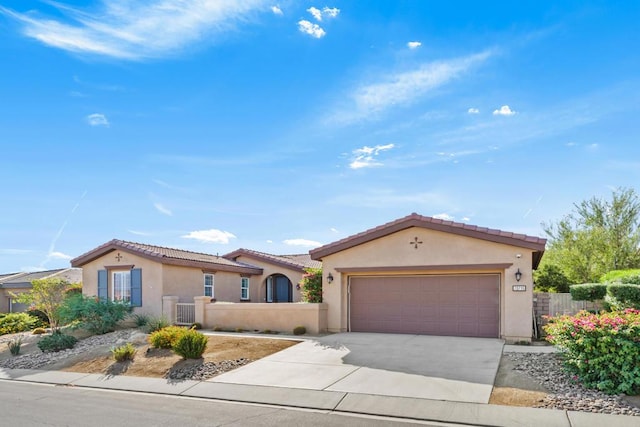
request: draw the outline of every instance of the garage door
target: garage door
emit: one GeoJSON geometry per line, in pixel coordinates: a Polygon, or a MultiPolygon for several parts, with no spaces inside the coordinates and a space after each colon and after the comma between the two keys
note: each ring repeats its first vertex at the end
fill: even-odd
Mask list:
{"type": "Polygon", "coordinates": [[[393,277],[352,277],[350,281],[350,330],[356,332],[406,333],[451,336],[480,337],[499,337],[499,287],[500,277],[496,273],[482,275],[436,275],[393,277]]]}

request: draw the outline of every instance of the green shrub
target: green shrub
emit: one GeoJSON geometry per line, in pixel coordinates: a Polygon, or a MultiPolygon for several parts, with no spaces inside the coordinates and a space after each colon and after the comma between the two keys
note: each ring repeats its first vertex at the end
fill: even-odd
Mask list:
{"type": "Polygon", "coordinates": [[[185,328],[177,326],[168,326],[152,333],[149,337],[149,342],[154,348],[168,349],[172,348],[175,344],[187,331],[185,328]]]}
{"type": "Polygon", "coordinates": [[[57,332],[52,334],[41,339],[37,344],[42,352],[56,352],[67,349],[73,348],[77,341],[75,337],[68,335],[66,335],[60,332],[57,332]]]}
{"type": "Polygon", "coordinates": [[[601,300],[605,297],[607,288],[607,284],[593,283],[588,284],[584,284],[572,285],[570,288],[570,292],[573,300],[578,301],[592,301],[601,300]]]}
{"type": "Polygon", "coordinates": [[[45,334],[47,330],[41,327],[36,327],[38,328],[33,329],[32,334],[34,335],[38,335],[45,334]]]}
{"type": "Polygon", "coordinates": [[[162,316],[159,317],[153,316],[148,318],[148,320],[145,326],[142,328],[144,332],[150,334],[154,332],[158,331],[171,325],[170,324],[166,317],[162,316]]]}
{"type": "Polygon", "coordinates": [[[309,303],[322,303],[322,269],[314,268],[307,268],[304,275],[299,283],[301,292],[302,301],[309,303]]]}
{"type": "Polygon", "coordinates": [[[183,357],[183,359],[198,359],[202,357],[202,355],[206,349],[208,341],[207,337],[201,333],[192,329],[186,331],[175,343],[172,348],[175,353],[183,357]]]}
{"type": "Polygon", "coordinates": [[[67,323],[75,322],[74,327],[79,327],[85,329],[94,334],[99,335],[114,331],[118,322],[123,320],[131,310],[130,305],[121,302],[95,298],[77,294],[66,299],[59,312],[61,319],[67,323]]]}
{"type": "Polygon", "coordinates": [[[640,269],[628,269],[626,270],[614,270],[607,273],[600,278],[600,283],[618,283],[633,284],[640,285],[640,269]]]}
{"type": "Polygon", "coordinates": [[[34,327],[40,327],[44,328],[49,327],[49,320],[47,314],[41,311],[34,308],[30,308],[25,312],[27,313],[33,317],[37,319],[37,321],[35,325],[34,323],[34,327]]]}
{"type": "Polygon", "coordinates": [[[223,328],[219,326],[214,326],[212,330],[217,332],[222,331],[223,331],[223,328]]]}
{"type": "Polygon", "coordinates": [[[144,328],[148,324],[150,320],[150,316],[147,314],[141,313],[143,314],[138,314],[136,313],[131,316],[133,320],[136,327],[139,328],[144,328]]]}
{"type": "Polygon", "coordinates": [[[566,367],[578,377],[585,386],[609,393],[617,393],[634,394],[640,392],[640,310],[628,309],[623,311],[595,314],[583,311],[574,316],[567,315],[554,318],[544,327],[547,334],[546,339],[561,350],[566,367]]]}
{"type": "Polygon", "coordinates": [[[30,315],[26,313],[9,313],[0,318],[0,335],[10,334],[27,331],[31,330],[35,325],[37,323],[37,319],[30,315]]]}
{"type": "Polygon", "coordinates": [[[306,327],[302,326],[298,326],[293,329],[293,334],[296,335],[302,335],[306,333],[306,327]]]}
{"type": "Polygon", "coordinates": [[[121,362],[133,360],[136,350],[134,346],[130,343],[127,343],[121,346],[112,348],[111,352],[115,361],[117,362],[121,362]]]}
{"type": "Polygon", "coordinates": [[[244,332],[244,329],[240,327],[239,327],[235,329],[235,332],[241,333],[244,332]]]}
{"type": "Polygon", "coordinates": [[[11,355],[15,356],[19,354],[21,349],[21,345],[23,341],[22,337],[17,337],[8,342],[8,347],[11,354],[11,355]]]}
{"type": "Polygon", "coordinates": [[[202,324],[198,322],[194,322],[190,327],[190,329],[201,330],[202,328],[202,324]]]}
{"type": "Polygon", "coordinates": [[[633,308],[640,309],[640,285],[616,283],[612,283],[607,286],[607,293],[606,302],[615,310],[621,310],[627,308],[633,308]]]}

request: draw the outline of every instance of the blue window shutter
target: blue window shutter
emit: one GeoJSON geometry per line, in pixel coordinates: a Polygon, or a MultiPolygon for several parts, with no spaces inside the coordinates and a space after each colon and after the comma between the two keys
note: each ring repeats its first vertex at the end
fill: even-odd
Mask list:
{"type": "Polygon", "coordinates": [[[108,297],[108,279],[107,270],[98,270],[98,297],[101,299],[106,300],[108,297]]]}
{"type": "Polygon", "coordinates": [[[136,307],[142,307],[142,277],[141,268],[131,269],[131,306],[136,307]]]}

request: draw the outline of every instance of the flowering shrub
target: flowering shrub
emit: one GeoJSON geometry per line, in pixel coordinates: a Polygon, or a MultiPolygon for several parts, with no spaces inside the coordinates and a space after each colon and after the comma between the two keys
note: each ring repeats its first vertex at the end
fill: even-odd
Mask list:
{"type": "Polygon", "coordinates": [[[609,393],[618,393],[633,394],[640,391],[640,310],[626,309],[627,310],[596,314],[583,311],[574,316],[562,316],[551,318],[549,323],[544,328],[547,333],[546,339],[561,350],[567,368],[578,377],[585,386],[609,393]]]}
{"type": "Polygon", "coordinates": [[[314,303],[322,303],[322,270],[314,268],[307,268],[299,284],[301,289],[302,299],[303,302],[314,303]]]}

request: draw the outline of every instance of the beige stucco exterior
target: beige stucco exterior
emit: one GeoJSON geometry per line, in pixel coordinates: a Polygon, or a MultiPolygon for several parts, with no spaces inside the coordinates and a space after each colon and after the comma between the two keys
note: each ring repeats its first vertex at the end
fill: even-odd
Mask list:
{"type": "Polygon", "coordinates": [[[500,277],[500,336],[508,341],[530,340],[532,328],[532,250],[520,247],[419,227],[411,227],[322,257],[323,267],[323,300],[328,306],[328,331],[333,332],[348,331],[348,278],[357,275],[395,275],[497,273],[500,277]],[[514,284],[527,286],[526,292],[516,292],[511,289],[514,284]],[[522,274],[520,282],[516,281],[515,272],[519,269],[522,274]],[[330,272],[335,279],[330,284],[325,280],[330,272]],[[409,244],[417,239],[420,243],[409,244]]]}
{"type": "Polygon", "coordinates": [[[302,278],[304,273],[298,269],[289,268],[264,261],[254,257],[242,255],[236,258],[236,261],[253,265],[263,269],[263,274],[260,276],[252,276],[250,280],[250,298],[251,302],[255,302],[262,303],[266,302],[266,283],[267,277],[276,274],[280,274],[286,276],[292,284],[292,302],[299,302],[301,299],[301,293],[296,287],[302,278]]]}
{"type": "Polygon", "coordinates": [[[29,291],[29,289],[19,288],[6,288],[1,290],[0,291],[0,313],[19,312],[24,311],[28,308],[27,305],[17,303],[11,301],[15,299],[11,295],[13,294],[18,295],[24,292],[29,291]]]}
{"type": "Polygon", "coordinates": [[[240,302],[241,274],[236,272],[218,271],[192,267],[165,264],[122,250],[107,254],[83,265],[83,294],[92,296],[98,294],[97,283],[99,270],[108,270],[108,296],[112,297],[112,286],[113,276],[111,272],[139,267],[142,271],[142,306],[134,308],[134,312],[159,316],[163,315],[163,295],[178,296],[178,302],[185,303],[192,303],[195,296],[200,296],[204,294],[204,273],[214,273],[214,298],[221,301],[240,302]]]}

